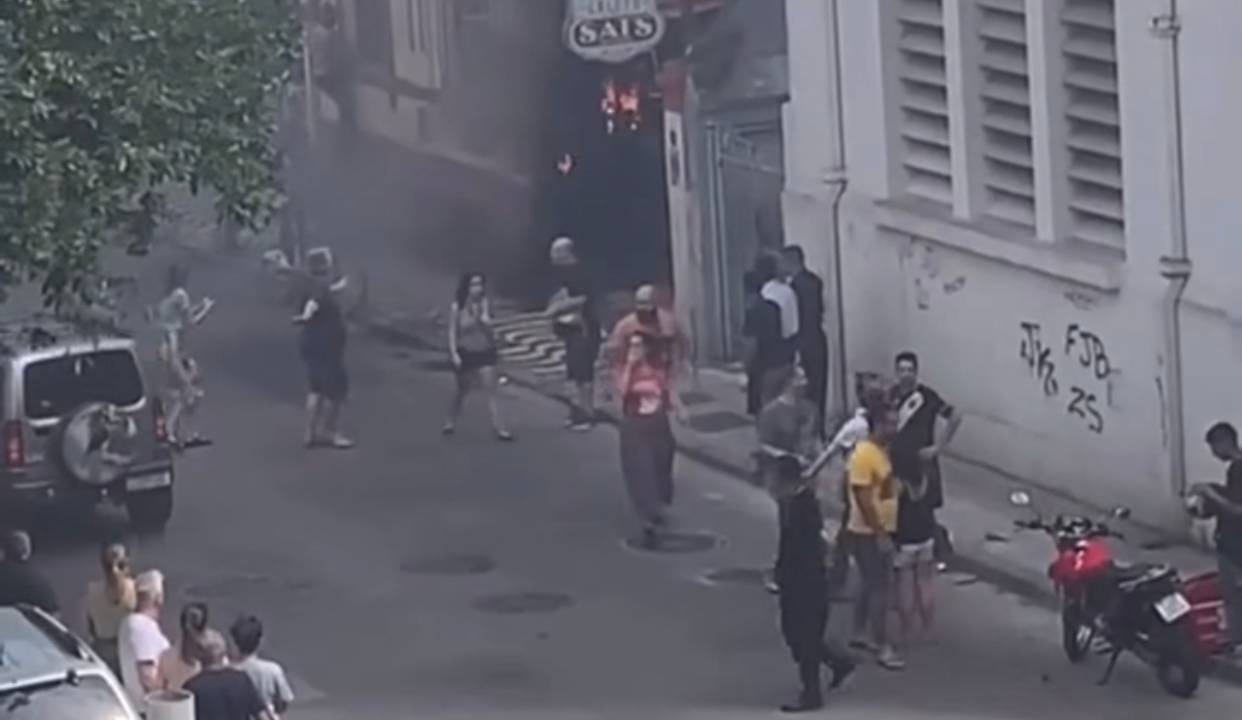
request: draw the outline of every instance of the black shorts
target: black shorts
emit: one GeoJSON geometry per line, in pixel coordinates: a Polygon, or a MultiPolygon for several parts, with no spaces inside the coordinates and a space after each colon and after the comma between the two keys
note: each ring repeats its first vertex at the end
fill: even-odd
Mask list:
{"type": "Polygon", "coordinates": [[[568,380],[572,382],[582,384],[594,382],[595,378],[596,365],[600,348],[600,342],[597,336],[593,338],[586,334],[579,335],[573,334],[564,336],[565,348],[565,361],[568,380]]]}
{"type": "Polygon", "coordinates": [[[462,364],[456,369],[459,374],[464,374],[474,372],[482,368],[493,367],[498,364],[498,352],[495,348],[484,350],[459,350],[458,353],[462,364]]]}
{"type": "Polygon", "coordinates": [[[343,402],[348,395],[349,386],[347,374],[345,370],[343,359],[332,359],[317,358],[306,359],[309,393],[321,396],[333,402],[343,402]]]}

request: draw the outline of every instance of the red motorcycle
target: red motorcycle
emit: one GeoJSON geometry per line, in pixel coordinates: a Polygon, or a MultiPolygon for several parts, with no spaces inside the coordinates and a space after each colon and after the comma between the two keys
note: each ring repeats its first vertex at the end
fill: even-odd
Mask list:
{"type": "MultiPolygon", "coordinates": [[[[1082,662],[1094,644],[1100,642],[1110,658],[1099,685],[1109,682],[1121,653],[1129,651],[1153,667],[1162,686],[1172,695],[1189,699],[1197,690],[1207,657],[1194,624],[1195,612],[1186,587],[1175,568],[1167,565],[1123,564],[1115,560],[1106,538],[1124,539],[1104,522],[1083,517],[1059,516],[1047,521],[1036,511],[1034,519],[1016,521],[1017,528],[1042,531],[1055,541],[1056,557],[1047,570],[1060,598],[1063,648],[1072,663],[1082,662]]],[[[1017,491],[1011,497],[1012,504],[1028,508],[1032,502],[1027,494],[1017,491]]],[[[1119,509],[1113,513],[1118,520],[1129,516],[1129,510],[1119,509]]]]}

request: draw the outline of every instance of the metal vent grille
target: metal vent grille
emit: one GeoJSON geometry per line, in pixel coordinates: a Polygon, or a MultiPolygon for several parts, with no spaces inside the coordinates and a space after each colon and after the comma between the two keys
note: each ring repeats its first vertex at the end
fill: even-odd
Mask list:
{"type": "Polygon", "coordinates": [[[1035,224],[1035,197],[1031,115],[1031,97],[1029,80],[1025,8],[1025,0],[977,0],[982,105],[981,136],[983,162],[984,214],[1034,230],[1035,224]]]}
{"type": "Polygon", "coordinates": [[[1065,65],[1064,86],[1067,104],[1067,134],[1070,234],[1075,239],[1118,247],[1124,244],[1124,214],[1115,12],[1115,0],[1066,0],[1061,15],[1064,38],[1063,52],[1065,65]]]}
{"type": "Polygon", "coordinates": [[[908,194],[947,205],[952,205],[951,161],[943,0],[900,0],[896,15],[899,28],[896,75],[899,85],[899,134],[902,145],[901,163],[903,172],[903,189],[908,194]]]}

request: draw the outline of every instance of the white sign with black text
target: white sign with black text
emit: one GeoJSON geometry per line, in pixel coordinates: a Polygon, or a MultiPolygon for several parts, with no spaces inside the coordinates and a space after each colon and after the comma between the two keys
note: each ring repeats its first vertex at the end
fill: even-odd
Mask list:
{"type": "Polygon", "coordinates": [[[663,37],[666,27],[665,19],[659,11],[656,0],[569,0],[569,11],[565,29],[565,42],[569,49],[586,60],[619,63],[625,62],[656,47],[663,37]]]}

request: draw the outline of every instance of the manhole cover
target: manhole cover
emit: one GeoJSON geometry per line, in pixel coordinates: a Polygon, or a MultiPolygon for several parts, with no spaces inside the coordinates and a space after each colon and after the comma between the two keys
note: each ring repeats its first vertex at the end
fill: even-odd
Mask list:
{"type": "Polygon", "coordinates": [[[717,538],[709,533],[659,533],[650,541],[641,536],[625,539],[625,545],[632,550],[647,552],[667,554],[686,554],[702,552],[712,549],[718,544],[717,538]]]}
{"type": "Polygon", "coordinates": [[[401,568],[404,573],[423,575],[458,576],[477,575],[486,574],[495,568],[495,561],[486,555],[466,554],[430,556],[409,559],[402,563],[401,568]]]}
{"type": "Polygon", "coordinates": [[[226,598],[246,593],[267,584],[267,578],[255,575],[237,576],[216,579],[186,587],[186,594],[193,597],[207,599],[217,599],[226,598]]]}
{"type": "Polygon", "coordinates": [[[510,593],[485,596],[476,600],[473,604],[476,610],[487,613],[504,615],[550,613],[572,605],[572,597],[563,593],[552,593],[530,592],[528,593],[510,593]]]}
{"type": "Polygon", "coordinates": [[[736,585],[760,587],[765,585],[766,579],[764,570],[756,568],[728,568],[712,571],[703,576],[704,580],[710,584],[717,585],[736,585]]]}
{"type": "Polygon", "coordinates": [[[693,415],[690,419],[688,424],[696,431],[708,433],[716,433],[754,426],[753,420],[743,415],[735,413],[722,411],[693,415]]]}

